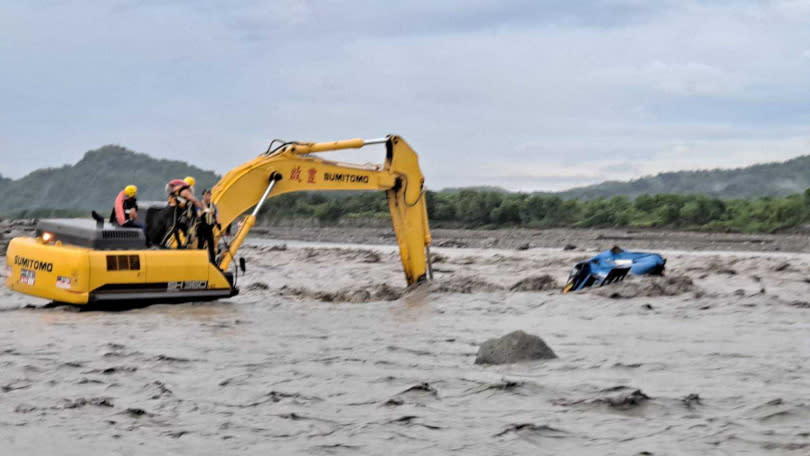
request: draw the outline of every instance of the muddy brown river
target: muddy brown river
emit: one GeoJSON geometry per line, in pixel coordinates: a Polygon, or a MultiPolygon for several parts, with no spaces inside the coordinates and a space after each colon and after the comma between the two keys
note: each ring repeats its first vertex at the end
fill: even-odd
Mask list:
{"type": "Polygon", "coordinates": [[[44,302],[0,289],[0,455],[270,454],[456,454],[675,455],[810,454],[810,255],[800,253],[663,251],[669,265],[664,279],[632,278],[619,285],[565,295],[529,280],[517,291],[509,289],[522,280],[549,274],[560,287],[573,263],[596,252],[533,248],[526,251],[436,247],[435,280],[431,285],[407,292],[396,251],[390,246],[326,244],[253,239],[245,250],[249,272],[240,279],[241,295],[225,301],[157,306],[123,312],[77,312],[66,307],[43,308],[44,302]],[[542,337],[559,359],[497,366],[473,364],[480,343],[518,329],[542,337]]]}

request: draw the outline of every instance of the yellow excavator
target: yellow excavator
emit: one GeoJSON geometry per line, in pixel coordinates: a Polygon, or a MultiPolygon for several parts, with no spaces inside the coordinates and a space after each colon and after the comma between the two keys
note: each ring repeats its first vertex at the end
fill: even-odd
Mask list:
{"type": "MultiPolygon", "coordinates": [[[[429,247],[431,241],[428,223],[424,179],[418,163],[418,156],[401,137],[391,135],[378,139],[353,139],[326,143],[272,142],[266,153],[231,170],[212,188],[212,200],[217,206],[222,227],[234,224],[239,226],[231,242],[221,249],[214,264],[209,261],[208,252],[200,249],[179,248],[176,244],[168,248],[147,248],[143,230],[136,228],[122,228],[89,219],[48,219],[39,221],[34,237],[18,237],[11,240],[7,252],[7,285],[11,290],[61,303],[84,305],[128,304],[200,301],[229,297],[238,294],[236,283],[240,268],[233,262],[239,248],[256,222],[256,216],[267,199],[286,193],[304,191],[385,190],[408,286],[423,281],[431,275],[429,247]],[[361,147],[384,143],[386,154],[383,165],[355,165],[326,160],[313,154],[361,147]],[[239,224],[237,219],[251,209],[239,224]]],[[[218,242],[224,234],[215,228],[215,238],[218,242]]],[[[244,261],[240,261],[240,267],[244,272],[244,261]]]]}

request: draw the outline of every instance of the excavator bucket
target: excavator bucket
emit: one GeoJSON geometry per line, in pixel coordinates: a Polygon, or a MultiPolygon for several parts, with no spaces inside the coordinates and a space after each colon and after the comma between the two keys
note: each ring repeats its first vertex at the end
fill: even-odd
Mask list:
{"type": "Polygon", "coordinates": [[[408,285],[427,279],[430,259],[427,250],[431,242],[427,216],[427,207],[424,189],[424,178],[419,168],[417,155],[403,139],[393,136],[386,144],[386,168],[399,176],[394,186],[387,192],[389,207],[401,254],[401,258],[408,285]]]}

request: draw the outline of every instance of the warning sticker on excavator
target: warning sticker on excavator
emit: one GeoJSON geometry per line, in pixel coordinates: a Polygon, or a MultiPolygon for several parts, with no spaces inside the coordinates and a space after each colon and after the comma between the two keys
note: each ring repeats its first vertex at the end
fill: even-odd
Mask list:
{"type": "Polygon", "coordinates": [[[36,275],[35,271],[25,269],[20,269],[20,283],[31,286],[35,285],[36,275]]]}
{"type": "Polygon", "coordinates": [[[60,276],[57,276],[56,286],[59,288],[66,289],[70,289],[72,284],[72,282],[71,278],[64,276],[58,275],[60,276]]]}

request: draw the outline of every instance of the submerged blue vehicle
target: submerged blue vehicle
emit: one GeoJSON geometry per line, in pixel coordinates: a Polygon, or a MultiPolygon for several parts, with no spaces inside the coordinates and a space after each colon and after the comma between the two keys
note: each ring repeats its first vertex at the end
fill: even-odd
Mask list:
{"type": "Polygon", "coordinates": [[[602,252],[590,259],[576,264],[569,276],[562,293],[574,291],[593,286],[601,286],[623,280],[628,273],[636,275],[662,275],[665,268],[666,261],[661,255],[653,253],[626,251],[617,246],[609,250],[602,252]]]}

